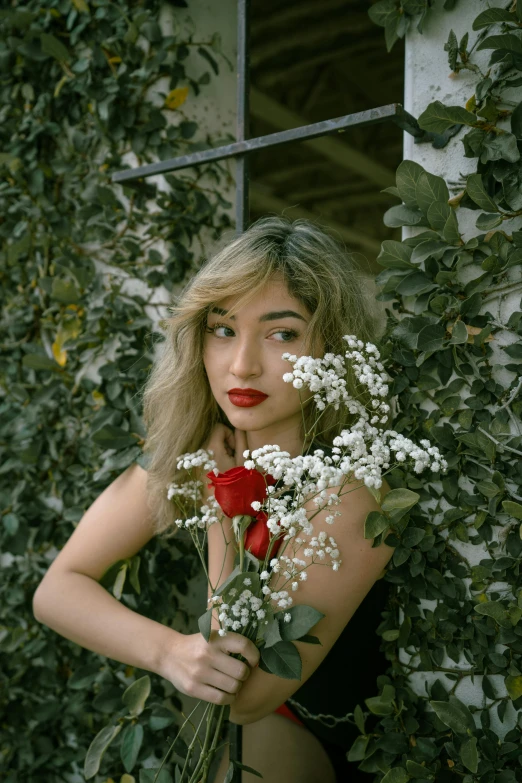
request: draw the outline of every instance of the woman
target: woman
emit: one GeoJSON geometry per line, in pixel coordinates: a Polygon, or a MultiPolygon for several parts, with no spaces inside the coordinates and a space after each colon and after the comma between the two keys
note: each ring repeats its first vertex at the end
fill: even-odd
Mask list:
{"type": "MultiPolygon", "coordinates": [[[[259,220],[209,259],[185,288],[167,322],[167,338],[144,391],[144,416],[148,434],[144,449],[150,460],[147,472],[137,465],[130,466],[92,504],[38,587],[34,599],[35,618],[82,646],[128,664],[160,674],[183,693],[218,704],[230,704],[230,720],[243,724],[243,763],[260,771],[269,783],[356,780],[345,754],[358,732],[345,717],[362,698],[376,694],[375,678],[387,668],[375,632],[385,600],[382,574],[394,550],[384,544],[374,548],[362,535],[367,513],[380,507],[361,481],[342,497],[334,532],[344,562],[337,573],[314,565],[294,596],[294,602],[312,605],[326,615],[310,632],[319,637],[322,645],[296,643],[304,663],[301,681],[283,679],[258,669],[259,651],[249,639],[231,631],[220,637],[215,616],[208,644],[201,634],[182,634],[125,608],[97,583],[115,561],[135,555],[154,535],[175,533],[173,509],[165,490],[168,483],[186,478],[175,468],[179,454],[203,447],[213,449],[219,472],[243,463],[243,451],[274,443],[294,457],[316,446],[326,447],[351,419],[346,409],[327,410],[321,419],[322,434],[305,438],[315,414],[311,392],[303,393],[281,379],[291,366],[280,357],[283,352],[321,356],[324,352],[345,353],[344,334],[355,334],[364,341],[376,342],[376,321],[369,296],[351,260],[334,239],[308,221],[269,217],[259,220]],[[324,722],[323,713],[340,719],[332,729],[324,722]],[[241,653],[247,663],[231,657],[230,653],[241,653]]],[[[211,584],[220,584],[233,568],[231,520],[226,520],[222,528],[212,525],[208,532],[208,567],[211,584]]],[[[214,783],[222,783],[228,765],[226,748],[214,783]]],[[[314,521],[316,531],[325,528],[320,512],[314,521]]],[[[244,782],[256,779],[246,772],[244,782]]]]}

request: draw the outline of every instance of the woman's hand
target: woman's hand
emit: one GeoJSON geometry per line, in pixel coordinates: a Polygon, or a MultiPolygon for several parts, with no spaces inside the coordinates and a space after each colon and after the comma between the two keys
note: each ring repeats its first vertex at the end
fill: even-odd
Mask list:
{"type": "MultiPolygon", "coordinates": [[[[235,428],[233,430],[223,423],[217,423],[210,436],[202,447],[207,450],[211,449],[213,452],[213,458],[220,473],[224,473],[230,468],[244,465],[243,451],[247,449],[247,443],[246,432],[235,428]]],[[[205,501],[210,493],[214,494],[213,488],[207,488],[208,481],[203,474],[201,479],[203,483],[202,491],[205,501]]]]}
{"type": "Polygon", "coordinates": [[[219,705],[232,704],[241,688],[250,675],[253,668],[258,664],[260,655],[259,651],[252,641],[240,634],[230,631],[223,637],[219,636],[218,630],[212,629],[207,643],[201,633],[191,634],[177,634],[172,646],[159,674],[170,681],[180,691],[192,697],[219,705]],[[231,656],[238,653],[246,659],[247,664],[231,656]]]}

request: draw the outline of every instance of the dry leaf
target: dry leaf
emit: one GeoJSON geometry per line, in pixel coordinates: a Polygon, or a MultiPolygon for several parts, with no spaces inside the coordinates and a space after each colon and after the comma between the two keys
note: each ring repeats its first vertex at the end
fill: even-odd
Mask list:
{"type": "Polygon", "coordinates": [[[167,109],[173,110],[178,108],[186,101],[188,94],[189,87],[180,87],[172,90],[167,96],[165,100],[165,105],[167,109]]]}

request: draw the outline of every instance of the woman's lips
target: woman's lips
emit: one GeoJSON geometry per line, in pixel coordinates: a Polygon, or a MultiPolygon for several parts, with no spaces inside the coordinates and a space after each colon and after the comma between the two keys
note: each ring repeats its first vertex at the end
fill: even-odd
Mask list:
{"type": "Polygon", "coordinates": [[[254,395],[250,394],[228,393],[229,398],[233,405],[240,407],[252,407],[258,405],[266,399],[268,395],[254,395]]]}

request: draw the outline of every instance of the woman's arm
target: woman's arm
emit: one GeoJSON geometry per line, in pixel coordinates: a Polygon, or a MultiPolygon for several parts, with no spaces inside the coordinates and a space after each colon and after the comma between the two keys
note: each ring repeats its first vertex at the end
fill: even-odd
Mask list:
{"type": "Polygon", "coordinates": [[[61,635],[92,651],[130,665],[157,673],[161,668],[163,659],[180,634],[167,626],[147,618],[124,606],[98,583],[110,566],[119,560],[132,557],[154,536],[152,520],[146,502],[146,472],[136,464],[130,467],[105,489],[85,513],[68,540],[51,565],[33,596],[33,609],[35,618],[61,635]]]}
{"type": "Polygon", "coordinates": [[[124,606],[104,589],[98,582],[109,567],[119,560],[134,556],[154,535],[153,523],[147,503],[146,472],[136,464],[130,467],[105,489],[89,508],[48,570],[33,596],[33,610],[36,619],[63,636],[88,649],[127,664],[154,672],[167,679],[182,693],[217,704],[232,704],[237,692],[250,673],[249,665],[230,657],[229,653],[239,653],[254,667],[260,654],[251,641],[234,633],[220,638],[215,630],[207,643],[201,634],[182,634],[167,626],[149,619],[124,606]]]}
{"type": "MultiPolygon", "coordinates": [[[[313,521],[315,536],[322,529],[335,538],[342,562],[337,573],[328,565],[312,564],[307,568],[307,581],[298,581],[298,590],[293,592],[290,584],[283,588],[284,578],[281,573],[271,575],[270,586],[273,590],[287,589],[294,605],[303,604],[316,608],[326,615],[308,632],[320,639],[321,645],[294,641],[302,659],[301,680],[284,679],[256,668],[242,688],[230,711],[230,721],[241,724],[255,722],[274,711],[297,691],[319,666],[370,589],[383,572],[394,550],[384,543],[372,549],[373,540],[363,538],[364,522],[369,511],[381,508],[361,481],[345,487],[339,506],[328,507],[315,515],[313,521]],[[331,526],[323,521],[334,509],[342,513],[331,526]],[[347,489],[358,488],[344,494],[347,489]]],[[[317,506],[310,501],[304,505],[310,513],[317,512],[317,506]]],[[[382,497],[390,488],[383,480],[382,497]]],[[[339,488],[331,488],[328,492],[339,492],[339,488]]],[[[300,551],[297,555],[308,562],[300,551]]],[[[374,643],[380,643],[377,636],[374,643]]]]}

